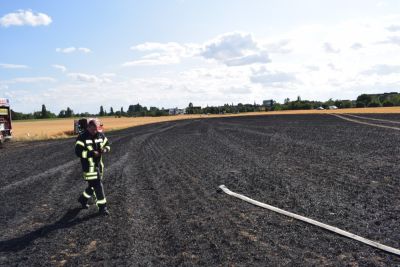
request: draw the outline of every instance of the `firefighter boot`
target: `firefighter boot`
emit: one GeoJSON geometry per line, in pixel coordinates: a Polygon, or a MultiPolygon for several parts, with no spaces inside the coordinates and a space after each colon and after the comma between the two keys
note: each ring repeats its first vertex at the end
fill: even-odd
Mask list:
{"type": "Polygon", "coordinates": [[[106,205],[98,205],[99,209],[99,215],[108,216],[110,215],[110,213],[107,208],[106,205]]]}
{"type": "Polygon", "coordinates": [[[89,207],[88,203],[87,203],[88,201],[89,200],[82,195],[80,195],[80,198],[79,196],[78,201],[81,205],[82,209],[88,209],[89,207]]]}

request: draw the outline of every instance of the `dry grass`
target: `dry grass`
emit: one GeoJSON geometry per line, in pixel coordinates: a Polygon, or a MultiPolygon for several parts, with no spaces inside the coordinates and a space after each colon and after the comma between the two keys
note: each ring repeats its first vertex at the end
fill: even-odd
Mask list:
{"type": "MultiPolygon", "coordinates": [[[[159,117],[117,118],[111,117],[105,117],[101,119],[104,125],[105,131],[109,131],[153,123],[177,120],[203,118],[228,117],[244,116],[267,115],[292,114],[318,114],[341,113],[400,113],[400,107],[383,107],[381,108],[358,108],[334,110],[295,110],[285,111],[261,112],[220,115],[182,115],[159,117]]],[[[73,128],[73,123],[74,119],[54,119],[50,120],[15,121],[13,124],[14,134],[14,140],[39,140],[52,139],[67,138],[71,136],[73,128]]]]}
{"type": "MultiPolygon", "coordinates": [[[[14,140],[22,141],[67,138],[71,136],[72,134],[74,119],[52,119],[48,120],[15,121],[13,121],[13,132],[14,140]]],[[[176,116],[156,117],[145,117],[131,118],[121,117],[123,118],[107,117],[101,118],[105,131],[109,131],[142,125],[160,122],[185,119],[198,118],[204,117],[206,115],[180,115],[176,116]]]]}

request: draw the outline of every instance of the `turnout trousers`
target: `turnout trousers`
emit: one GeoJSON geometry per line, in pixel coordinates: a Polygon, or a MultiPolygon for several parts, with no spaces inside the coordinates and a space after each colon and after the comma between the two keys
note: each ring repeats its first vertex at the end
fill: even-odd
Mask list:
{"type": "Polygon", "coordinates": [[[104,209],[106,206],[106,200],[104,192],[103,185],[101,179],[96,179],[92,180],[87,180],[88,184],[88,186],[83,193],[83,196],[88,200],[93,196],[95,196],[97,200],[96,204],[100,210],[104,209]]]}

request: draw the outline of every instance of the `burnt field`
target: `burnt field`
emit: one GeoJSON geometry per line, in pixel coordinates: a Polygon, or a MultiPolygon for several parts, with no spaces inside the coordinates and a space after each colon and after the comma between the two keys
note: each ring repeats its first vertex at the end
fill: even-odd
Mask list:
{"type": "Polygon", "coordinates": [[[111,217],[97,217],[95,207],[80,211],[77,199],[87,184],[81,179],[80,164],[73,152],[74,139],[52,141],[8,144],[0,153],[0,266],[72,265],[159,266],[192,265],[215,266],[391,266],[400,265],[400,257],[381,251],[358,242],[255,206],[216,191],[219,185],[224,184],[230,189],[259,201],[305,216],[396,248],[400,248],[400,132],[399,115],[364,115],[365,118],[347,117],[355,120],[393,127],[386,128],[354,122],[330,115],[281,115],[178,121],[137,127],[108,134],[113,151],[105,157],[106,170],[104,184],[111,217]],[[368,117],[392,121],[368,120],[368,117]]]}

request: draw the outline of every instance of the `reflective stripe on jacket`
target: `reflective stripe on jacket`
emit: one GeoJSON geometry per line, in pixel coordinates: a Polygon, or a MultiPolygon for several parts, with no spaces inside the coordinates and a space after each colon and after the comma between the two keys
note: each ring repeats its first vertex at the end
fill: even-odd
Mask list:
{"type": "Polygon", "coordinates": [[[104,166],[101,155],[100,153],[100,157],[94,157],[94,151],[100,152],[102,149],[108,152],[110,151],[110,145],[108,140],[103,133],[98,133],[94,136],[92,136],[86,131],[77,137],[75,145],[75,154],[81,159],[81,163],[83,172],[83,178],[86,180],[91,180],[99,178],[103,178],[102,177],[104,166]]]}

